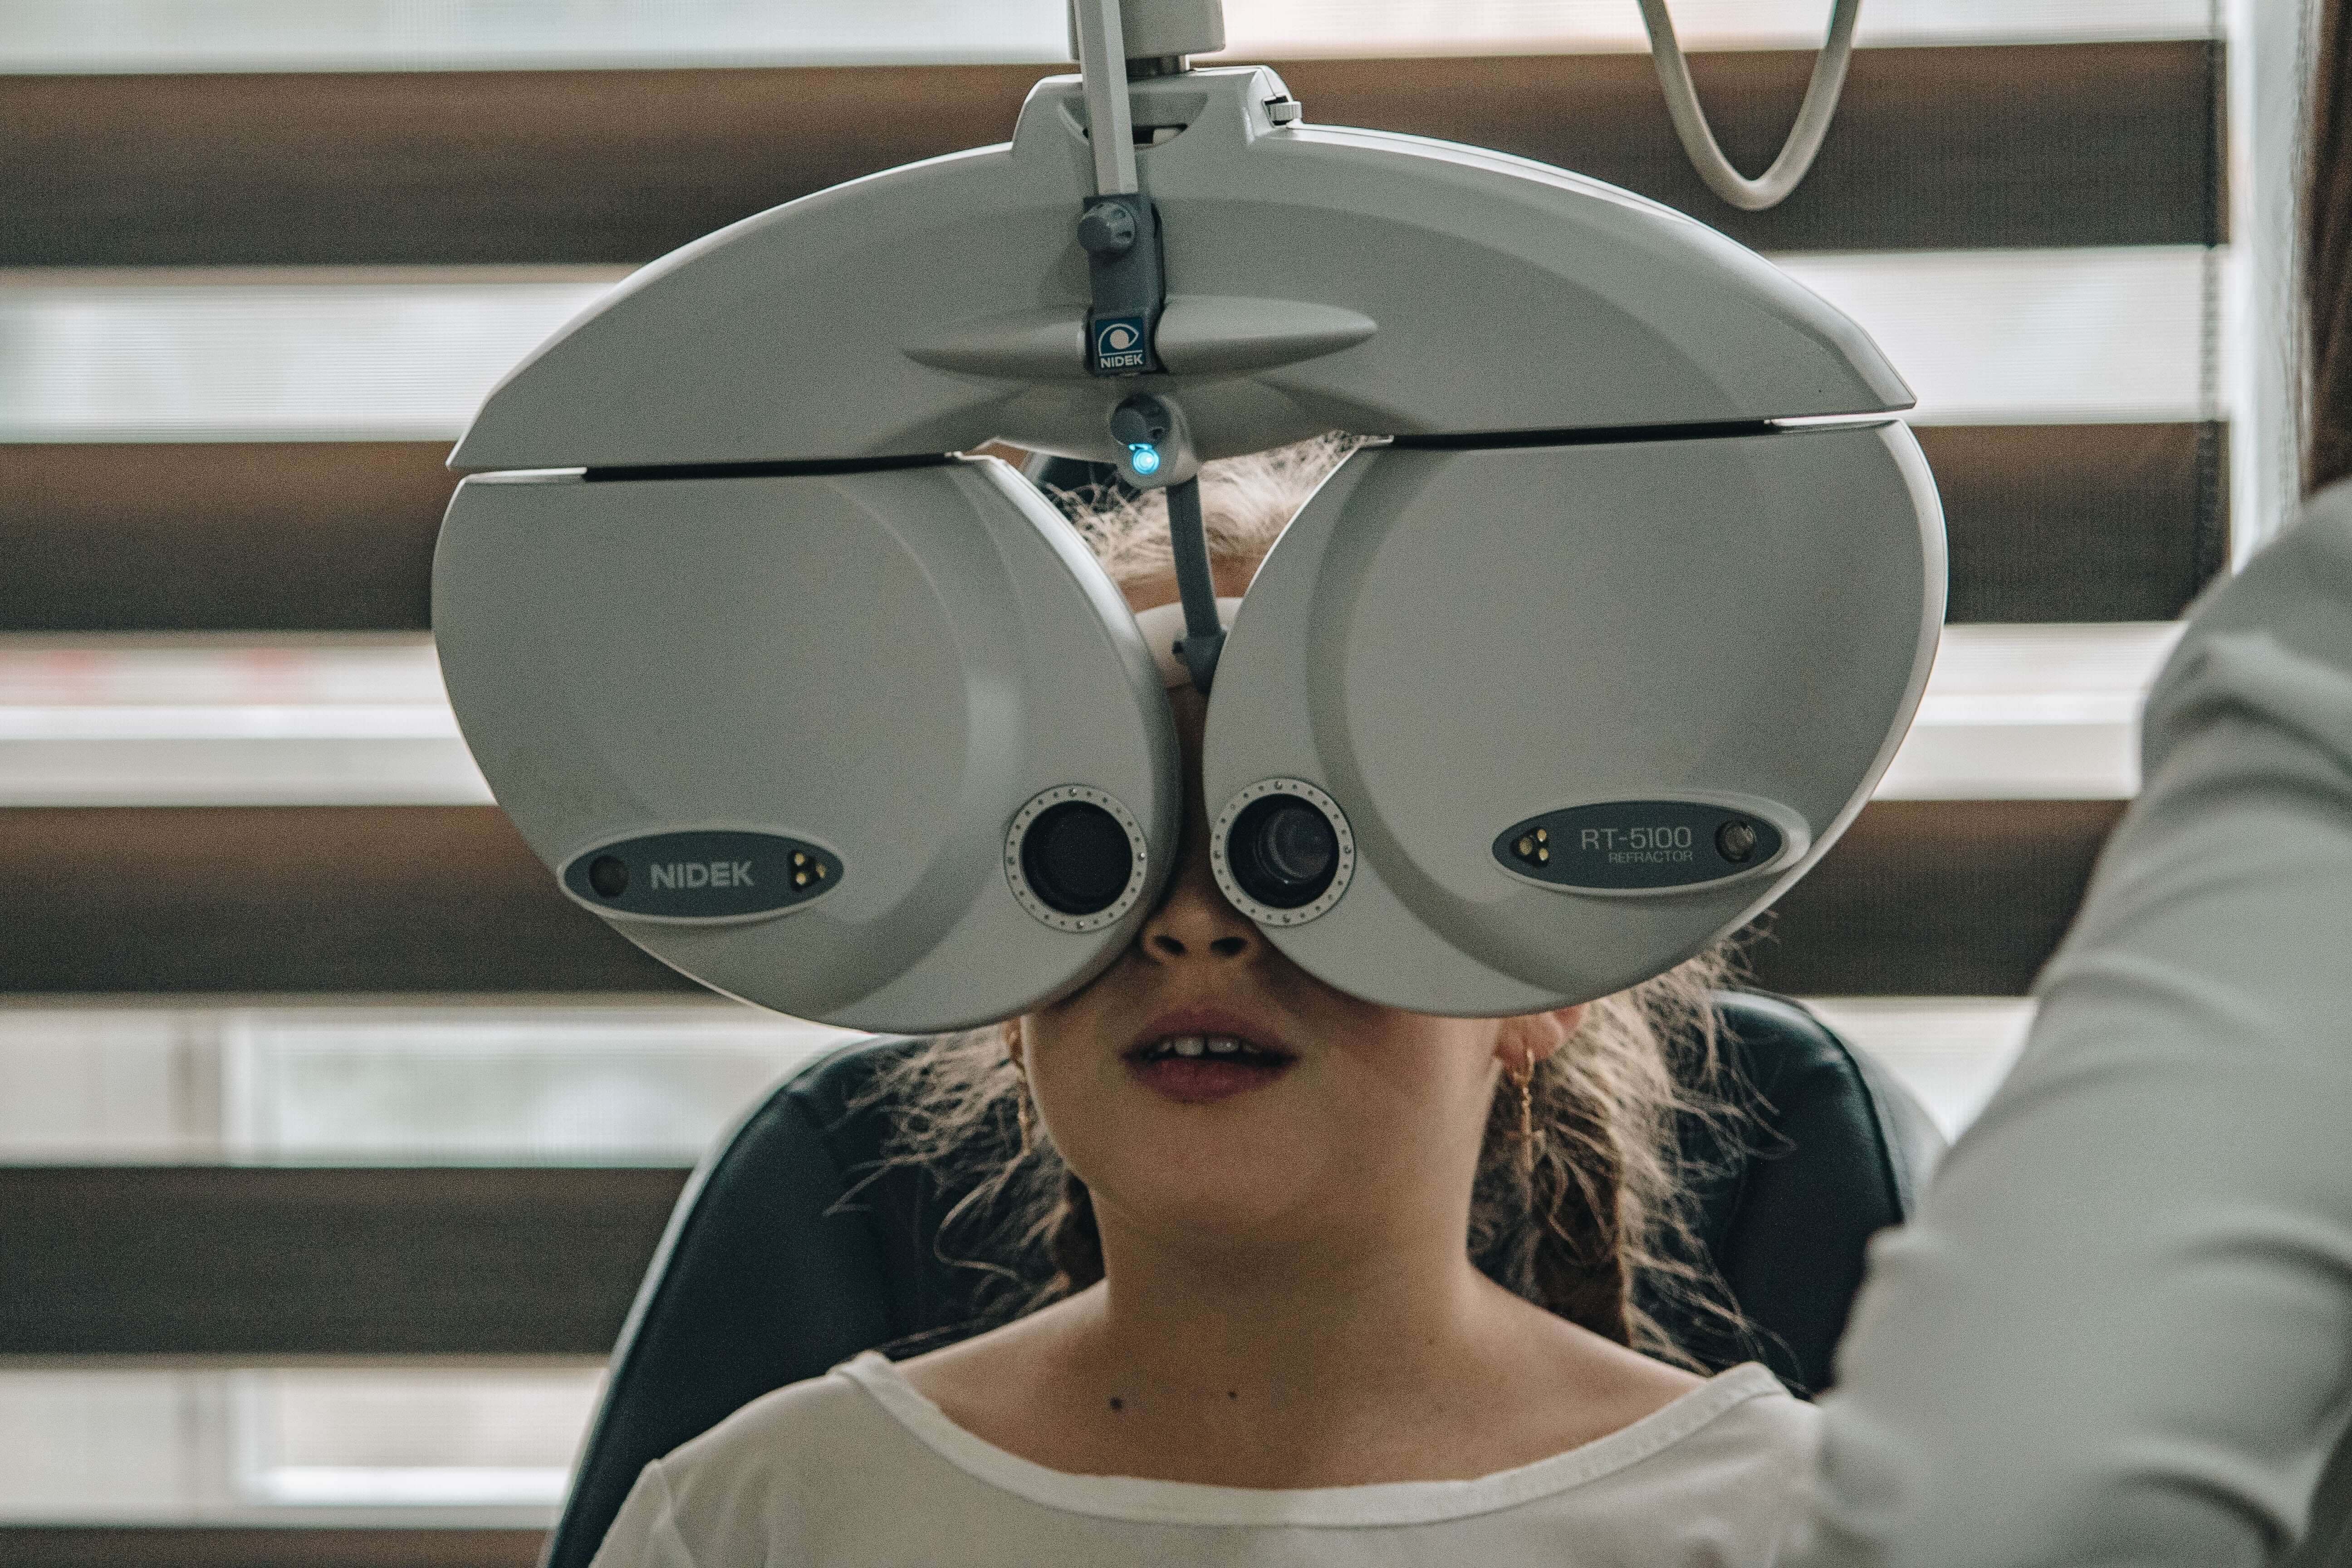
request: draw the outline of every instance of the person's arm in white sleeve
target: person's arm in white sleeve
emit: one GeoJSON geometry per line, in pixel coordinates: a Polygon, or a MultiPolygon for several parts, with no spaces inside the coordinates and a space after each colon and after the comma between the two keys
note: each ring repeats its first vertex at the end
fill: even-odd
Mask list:
{"type": "Polygon", "coordinates": [[[658,1462],[649,1464],[641,1471],[588,1568],[699,1568],[677,1531],[673,1500],[658,1462]]]}
{"type": "Polygon", "coordinates": [[[1827,1410],[1817,1493],[1793,1563],[1941,1568],[2116,1564],[2222,1568],[2268,1562],[2305,1531],[2311,1493],[2352,1412],[2352,482],[2315,497],[2302,525],[2203,605],[2150,700],[2144,746],[2147,784],[2107,848],[2077,924],[2040,981],[2041,1013],[2022,1060],[1940,1168],[1915,1223],[1877,1244],[1827,1410]]]}

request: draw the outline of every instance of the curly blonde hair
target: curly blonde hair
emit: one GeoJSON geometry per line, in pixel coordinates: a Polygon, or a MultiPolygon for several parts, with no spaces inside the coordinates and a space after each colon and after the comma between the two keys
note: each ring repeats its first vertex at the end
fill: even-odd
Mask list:
{"type": "MultiPolygon", "coordinates": [[[[1738,1149],[1747,1124],[1744,1093],[1723,1052],[1712,992],[1733,977],[1734,961],[1717,947],[1633,988],[1591,1003],[1573,1038],[1534,1069],[1528,1088],[1534,1137],[1522,1146],[1517,1088],[1506,1082],[1489,1111],[1469,1218],[1467,1251],[1479,1267],[1514,1293],[1610,1339],[1686,1367],[1703,1364],[1660,1318],[1696,1326],[1709,1345],[1749,1352],[1754,1336],[1711,1267],[1696,1228],[1696,1193],[1718,1173],[1695,1149],[1738,1149]]],[[[1000,1026],[934,1037],[885,1069],[868,1093],[895,1110],[885,1166],[920,1166],[944,1193],[958,1193],[933,1245],[941,1261],[981,1273],[977,1320],[944,1332],[955,1336],[1019,1317],[1101,1279],[1103,1256],[1088,1191],[1043,1132],[1017,1134],[1025,1089],[1000,1026]]],[[[1213,566],[1253,570],[1320,482],[1361,442],[1336,436],[1204,467],[1201,477],[1203,519],[1213,566]]],[[[1113,581],[1128,587],[1172,572],[1163,498],[1091,491],[1056,496],[1113,581]]]]}

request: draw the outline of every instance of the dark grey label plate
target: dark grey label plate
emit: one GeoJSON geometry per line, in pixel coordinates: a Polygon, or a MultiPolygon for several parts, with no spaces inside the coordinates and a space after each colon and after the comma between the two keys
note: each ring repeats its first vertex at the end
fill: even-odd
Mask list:
{"type": "Polygon", "coordinates": [[[589,907],[620,915],[668,920],[728,920],[776,911],[802,904],[838,886],[844,873],[840,859],[815,845],[778,835],[734,830],[702,829],[650,835],[600,847],[574,857],[560,873],[564,888],[589,907]]]}
{"type": "Polygon", "coordinates": [[[1763,816],[1730,807],[1689,801],[1634,800],[1577,806],[1530,817],[1505,830],[1492,843],[1495,859],[1510,872],[1562,887],[1614,891],[1658,889],[1696,886],[1739,875],[1771,862],[1781,851],[1785,836],[1763,816]]]}

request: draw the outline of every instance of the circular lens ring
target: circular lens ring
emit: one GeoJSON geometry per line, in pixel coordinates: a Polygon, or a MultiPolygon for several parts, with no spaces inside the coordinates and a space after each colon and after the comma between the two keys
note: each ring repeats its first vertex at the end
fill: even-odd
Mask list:
{"type": "Polygon", "coordinates": [[[1017,903],[1034,919],[1056,930],[1075,933],[1092,932],[1114,925],[1132,910],[1150,880],[1151,865],[1148,843],[1139,822],[1116,796],[1087,785],[1065,784],[1041,792],[1024,805],[1011,821],[1003,845],[1005,879],[1017,903]],[[1030,828],[1049,812],[1072,804],[1100,808],[1124,831],[1131,858],[1125,886],[1107,906],[1089,913],[1071,913],[1047,899],[1045,891],[1032,883],[1026,860],[1030,828]]]}
{"type": "Polygon", "coordinates": [[[1316,784],[1294,778],[1270,778],[1246,786],[1226,802],[1211,826],[1210,848],[1212,870],[1220,890],[1233,906],[1258,924],[1280,928],[1300,925],[1325,913],[1345,894],[1355,868],[1356,854],[1351,827],[1336,800],[1316,784]],[[1228,853],[1235,826],[1249,808],[1272,796],[1292,796],[1318,810],[1334,840],[1334,860],[1328,883],[1307,901],[1287,908],[1269,904],[1252,895],[1236,876],[1228,853]]]}

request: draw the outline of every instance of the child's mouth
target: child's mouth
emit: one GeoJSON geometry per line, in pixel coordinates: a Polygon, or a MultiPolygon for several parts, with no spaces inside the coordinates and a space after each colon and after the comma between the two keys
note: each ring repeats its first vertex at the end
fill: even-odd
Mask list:
{"type": "Polygon", "coordinates": [[[1171,1099],[1192,1103],[1215,1101],[1268,1085],[1281,1076],[1296,1059],[1290,1053],[1232,1035],[1185,1034],[1162,1037],[1131,1049],[1125,1058],[1130,1071],[1148,1087],[1171,1099]]]}

